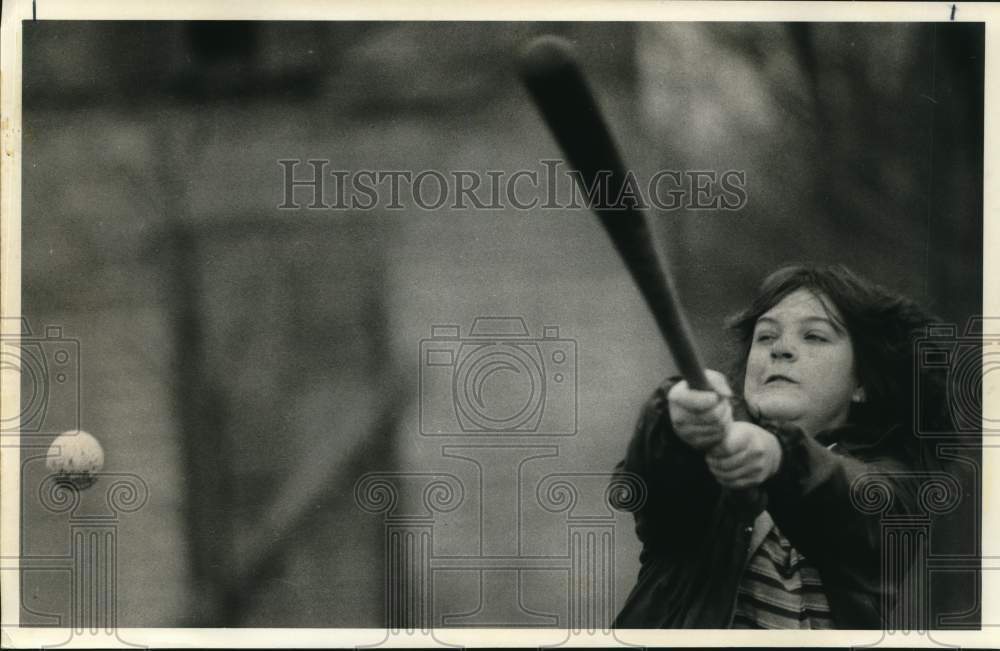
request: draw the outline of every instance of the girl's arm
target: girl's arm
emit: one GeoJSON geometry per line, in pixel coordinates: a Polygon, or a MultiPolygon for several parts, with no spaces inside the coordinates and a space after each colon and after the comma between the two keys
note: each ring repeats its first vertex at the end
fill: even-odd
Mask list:
{"type": "MultiPolygon", "coordinates": [[[[844,581],[874,594],[890,587],[881,585],[882,539],[885,516],[913,514],[918,511],[917,483],[909,465],[902,458],[888,454],[888,446],[872,445],[856,448],[857,456],[848,456],[828,448],[820,440],[806,436],[799,428],[783,427],[774,430],[782,446],[782,458],[778,471],[763,484],[767,497],[767,507],[777,525],[793,545],[821,570],[825,581],[844,581]],[[884,496],[891,496],[891,503],[884,512],[864,507],[859,481],[865,479],[876,480],[884,496]]],[[[852,427],[838,430],[839,438],[849,440],[860,431],[852,427]]]]}
{"type": "Polygon", "coordinates": [[[720,488],[707,469],[703,455],[679,439],[673,429],[668,410],[667,393],[681,378],[670,379],[656,390],[645,404],[623,461],[618,464],[617,470],[632,473],[640,477],[646,488],[646,502],[635,514],[637,535],[644,545],[643,555],[674,548],[680,545],[696,545],[701,538],[698,534],[707,528],[709,518],[720,496],[720,488]]]}

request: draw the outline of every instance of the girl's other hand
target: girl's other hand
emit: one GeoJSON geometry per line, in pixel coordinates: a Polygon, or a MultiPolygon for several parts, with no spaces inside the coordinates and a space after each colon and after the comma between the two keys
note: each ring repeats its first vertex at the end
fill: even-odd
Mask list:
{"type": "Polygon", "coordinates": [[[770,432],[752,423],[737,420],[731,424],[724,439],[706,454],[706,461],[710,470],[720,484],[727,488],[737,490],[758,486],[777,472],[781,462],[782,450],[777,438],[770,432]]]}

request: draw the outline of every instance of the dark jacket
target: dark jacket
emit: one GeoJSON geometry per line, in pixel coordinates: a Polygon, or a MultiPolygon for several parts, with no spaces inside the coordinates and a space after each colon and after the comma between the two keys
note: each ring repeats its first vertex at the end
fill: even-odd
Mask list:
{"type": "Polygon", "coordinates": [[[636,532],[642,543],[638,581],[613,625],[617,628],[728,628],[731,623],[738,587],[746,564],[753,520],[764,505],[783,534],[819,570],[837,628],[866,629],[883,628],[883,609],[893,602],[895,588],[882,580],[881,554],[882,514],[859,508],[851,500],[852,483],[866,473],[877,473],[881,485],[892,495],[891,514],[907,514],[917,510],[917,496],[913,480],[904,473],[911,467],[892,440],[900,432],[872,432],[848,425],[810,438],[794,427],[768,427],[782,443],[783,455],[778,472],[764,484],[756,509],[716,484],[701,454],[683,443],[673,431],[665,397],[676,378],[659,388],[645,407],[619,470],[636,474],[644,481],[647,493],[645,504],[635,514],[636,532]]]}

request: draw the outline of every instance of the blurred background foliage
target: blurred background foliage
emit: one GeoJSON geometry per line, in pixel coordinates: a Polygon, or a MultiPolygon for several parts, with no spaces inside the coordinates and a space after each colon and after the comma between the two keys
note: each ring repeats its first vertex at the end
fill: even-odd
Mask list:
{"type": "MultiPolygon", "coordinates": [[[[563,440],[549,468],[606,473],[621,455],[641,402],[673,367],[649,315],[594,218],[583,210],[283,211],[280,159],[325,159],[337,170],[529,170],[560,155],[517,82],[513,56],[531,35],[558,32],[574,42],[630,165],[644,180],[659,170],[744,170],[749,203],[739,211],[683,210],[650,213],[707,358],[717,368],[732,360],[721,326],[767,272],[792,260],[842,262],[920,300],[960,329],[982,309],[982,26],[961,24],[305,23],[41,22],[24,23],[23,311],[35,331],[54,324],[81,343],[80,424],[106,442],[109,468],[138,474],[152,487],[149,505],[122,521],[118,545],[118,624],[124,626],[384,626],[383,523],[354,504],[353,484],[365,471],[424,470],[456,473],[471,486],[484,479],[442,455],[441,441],[420,437],[416,404],[419,342],[440,322],[468,328],[476,315],[521,315],[533,332],[553,323],[577,344],[577,435],[563,440]]],[[[964,506],[935,531],[935,552],[971,554],[977,551],[978,478],[966,473],[964,506]]],[[[61,553],[66,523],[41,509],[24,491],[23,554],[61,553]]],[[[24,624],[66,611],[69,587],[56,576],[23,575],[24,624]]],[[[436,549],[474,555],[476,491],[468,491],[454,524],[435,533],[436,549]]],[[[616,609],[634,582],[638,550],[627,513],[618,518],[615,561],[616,609]]],[[[970,612],[957,626],[979,621],[968,575],[941,576],[933,594],[947,612],[970,612]]],[[[529,513],[524,528],[537,553],[558,553],[565,544],[565,523],[529,513]]],[[[565,614],[565,577],[540,577],[527,605],[565,614]]],[[[442,582],[433,615],[467,609],[467,594],[442,582]]],[[[71,409],[52,404],[50,418],[60,429],[75,426],[71,409]]],[[[24,486],[40,481],[44,469],[28,464],[24,486]]],[[[516,611],[497,614],[516,625],[516,611]]]]}

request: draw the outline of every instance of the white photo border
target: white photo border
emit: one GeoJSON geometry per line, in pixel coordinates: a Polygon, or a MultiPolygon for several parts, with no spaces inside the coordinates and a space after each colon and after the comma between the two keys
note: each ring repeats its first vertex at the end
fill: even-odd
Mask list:
{"type": "MultiPolygon", "coordinates": [[[[320,3],[301,0],[279,3],[258,0],[199,2],[195,0],[147,3],[105,0],[16,0],[4,2],[0,43],[2,122],[0,228],[0,313],[5,318],[21,316],[21,101],[22,21],[38,20],[216,20],[220,19],[283,20],[650,21],[747,21],[940,22],[949,20],[985,23],[983,255],[983,314],[1000,314],[1000,282],[1000,262],[988,252],[1000,250],[1000,179],[998,175],[1000,132],[996,116],[1000,115],[1000,6],[983,3],[920,2],[647,2],[635,0],[552,0],[529,2],[456,0],[392,1],[369,5],[356,0],[320,3]]],[[[279,629],[121,628],[115,636],[71,636],[68,629],[20,627],[18,552],[19,547],[20,449],[16,444],[0,448],[0,559],[4,559],[0,580],[3,647],[64,646],[72,638],[71,646],[235,647],[411,646],[526,647],[553,646],[800,646],[806,640],[814,646],[947,646],[1000,648],[1000,578],[990,569],[1000,569],[1000,521],[994,516],[1000,513],[1000,482],[993,473],[1000,465],[997,448],[983,445],[982,582],[982,628],[978,631],[936,631],[929,635],[885,635],[882,631],[792,631],[618,630],[607,636],[569,636],[568,631],[545,629],[436,629],[433,633],[388,637],[385,629],[279,629]]],[[[20,399],[18,373],[3,368],[0,413],[17,414],[20,399]]],[[[984,400],[999,401],[1000,396],[986,395],[984,400]]]]}

